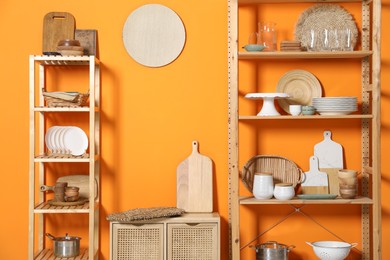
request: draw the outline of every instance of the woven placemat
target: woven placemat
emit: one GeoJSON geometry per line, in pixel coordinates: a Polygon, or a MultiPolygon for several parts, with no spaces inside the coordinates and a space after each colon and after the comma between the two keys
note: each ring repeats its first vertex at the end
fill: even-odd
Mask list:
{"type": "Polygon", "coordinates": [[[143,220],[148,220],[157,218],[161,218],[181,216],[185,211],[181,209],[174,207],[156,207],[152,208],[138,208],[129,210],[123,212],[113,213],[107,216],[107,220],[111,221],[124,222],[129,222],[143,220]]]}
{"type": "Polygon", "coordinates": [[[305,10],[299,17],[295,27],[295,40],[301,41],[303,47],[307,47],[310,41],[308,37],[308,33],[312,29],[317,32],[318,35],[322,33],[326,29],[332,30],[337,29],[351,29],[351,40],[352,46],[356,45],[358,35],[358,31],[356,23],[352,15],[345,9],[339,5],[333,4],[316,4],[311,7],[305,10]]]}

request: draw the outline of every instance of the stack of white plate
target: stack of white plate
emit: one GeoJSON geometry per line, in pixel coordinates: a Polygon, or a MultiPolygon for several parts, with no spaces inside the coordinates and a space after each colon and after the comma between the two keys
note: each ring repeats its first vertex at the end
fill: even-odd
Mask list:
{"type": "Polygon", "coordinates": [[[76,156],[83,155],[88,147],[88,138],[85,132],[81,128],[73,126],[51,126],[47,131],[45,137],[45,142],[47,147],[52,153],[63,154],[70,154],[76,156]]]}
{"type": "Polygon", "coordinates": [[[322,115],[346,115],[351,113],[357,111],[357,97],[320,97],[318,98],[313,98],[312,101],[313,106],[315,107],[317,112],[322,115]]]}

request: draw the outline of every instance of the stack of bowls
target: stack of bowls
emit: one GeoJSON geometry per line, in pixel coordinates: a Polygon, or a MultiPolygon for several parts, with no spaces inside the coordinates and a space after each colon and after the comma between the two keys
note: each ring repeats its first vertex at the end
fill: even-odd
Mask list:
{"type": "Polygon", "coordinates": [[[313,106],[302,106],[302,114],[305,115],[314,115],[316,111],[315,107],[313,106]]]}
{"type": "Polygon", "coordinates": [[[80,44],[79,40],[71,39],[63,39],[65,40],[61,40],[58,42],[57,51],[63,56],[80,56],[84,55],[84,49],[80,44]]]}
{"type": "Polygon", "coordinates": [[[358,184],[357,171],[353,170],[347,170],[343,169],[345,170],[339,170],[338,172],[339,186],[340,196],[345,199],[353,199],[357,196],[358,190],[358,184]]]}
{"type": "Polygon", "coordinates": [[[79,198],[79,187],[71,186],[65,188],[65,201],[69,202],[73,202],[78,200],[79,198]]]}

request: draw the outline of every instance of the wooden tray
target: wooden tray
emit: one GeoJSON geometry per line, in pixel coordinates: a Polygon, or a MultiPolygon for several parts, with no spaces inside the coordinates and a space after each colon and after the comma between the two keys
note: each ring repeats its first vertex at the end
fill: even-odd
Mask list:
{"type": "Polygon", "coordinates": [[[272,173],[275,185],[277,183],[292,183],[294,187],[298,184],[302,182],[303,172],[295,163],[288,159],[280,156],[272,155],[258,155],[253,157],[244,165],[241,176],[244,185],[251,193],[253,189],[253,182],[255,173],[260,172],[267,172],[272,173]]]}
{"type": "Polygon", "coordinates": [[[71,202],[62,202],[51,200],[48,201],[49,204],[53,206],[74,206],[81,205],[89,201],[89,200],[85,198],[81,198],[77,201],[71,202]]]}

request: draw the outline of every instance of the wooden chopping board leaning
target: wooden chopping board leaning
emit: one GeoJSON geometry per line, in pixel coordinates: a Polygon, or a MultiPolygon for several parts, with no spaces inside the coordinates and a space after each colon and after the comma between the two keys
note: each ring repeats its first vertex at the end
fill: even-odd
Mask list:
{"type": "Polygon", "coordinates": [[[213,208],[213,193],[212,189],[213,185],[212,180],[212,162],[210,158],[199,153],[198,150],[198,142],[193,140],[192,145],[192,154],[179,164],[177,168],[177,208],[183,209],[187,212],[212,212],[213,208]]]}
{"type": "Polygon", "coordinates": [[[315,156],[311,156],[310,159],[310,168],[308,172],[305,172],[305,178],[301,185],[302,190],[302,194],[328,194],[328,177],[326,173],[325,172],[321,172],[318,167],[318,158],[315,156]]]}
{"type": "MultiPolygon", "coordinates": [[[[58,178],[56,182],[66,182],[68,187],[72,186],[79,187],[79,192],[80,198],[86,199],[90,199],[90,190],[89,175],[66,175],[68,176],[63,176],[58,178]]],[[[98,196],[98,184],[96,179],[95,178],[94,188],[95,200],[98,196]]],[[[53,190],[54,186],[50,186],[42,185],[41,187],[41,191],[44,191],[53,190]]]]}
{"type": "Polygon", "coordinates": [[[43,43],[42,50],[44,54],[46,53],[57,52],[57,45],[60,40],[69,39],[74,39],[75,33],[75,19],[73,15],[69,13],[65,12],[51,12],[44,15],[43,28],[43,43]]]}
{"type": "Polygon", "coordinates": [[[339,188],[338,171],[344,168],[343,163],[343,150],[342,145],[331,140],[331,135],[332,135],[331,131],[324,131],[324,140],[314,146],[314,155],[318,158],[320,171],[326,172],[328,176],[329,182],[329,194],[339,194],[339,188]]]}

